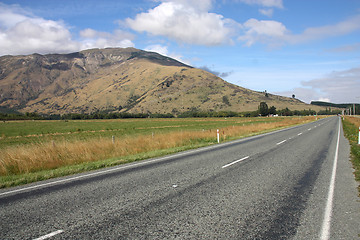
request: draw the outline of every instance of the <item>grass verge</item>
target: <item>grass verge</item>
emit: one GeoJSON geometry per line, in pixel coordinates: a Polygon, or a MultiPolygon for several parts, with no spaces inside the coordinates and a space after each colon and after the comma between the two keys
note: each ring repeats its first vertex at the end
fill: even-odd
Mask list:
{"type": "Polygon", "coordinates": [[[204,144],[199,144],[190,146],[186,146],[147,152],[144,153],[126,156],[123,158],[113,158],[99,161],[91,162],[86,162],[74,165],[64,166],[58,168],[47,170],[43,170],[34,172],[30,172],[22,174],[16,174],[12,175],[0,176],[0,188],[4,188],[16,186],[49,179],[66,176],[79,173],[95,170],[103,168],[110,167],[133,162],[162,156],[179,152],[210,145],[211,144],[206,144],[202,143],[204,144]]]}
{"type": "MultiPolygon", "coordinates": [[[[360,118],[347,116],[343,121],[343,127],[346,138],[348,139],[351,147],[351,159],[353,166],[355,170],[354,173],[356,181],[360,182],[360,145],[358,145],[358,141],[359,133],[358,134],[360,123],[360,118]]],[[[360,195],[360,184],[358,187],[359,193],[360,195]]]]}

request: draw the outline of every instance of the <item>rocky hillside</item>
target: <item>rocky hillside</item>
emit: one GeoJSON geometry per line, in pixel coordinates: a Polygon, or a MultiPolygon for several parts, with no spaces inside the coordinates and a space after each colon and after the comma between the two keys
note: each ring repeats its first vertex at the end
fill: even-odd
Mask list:
{"type": "MultiPolygon", "coordinates": [[[[234,111],[238,112],[256,110],[260,102],[265,101],[269,106],[273,105],[278,108],[303,109],[308,109],[312,106],[295,99],[252,91],[229,83],[206,71],[188,66],[175,60],[156,53],[131,48],[117,49],[94,49],[68,54],[58,54],[42,55],[36,54],[25,56],[0,56],[0,108],[16,109],[21,112],[35,112],[52,114],[73,113],[89,113],[97,111],[123,111],[135,113],[177,113],[195,109],[205,111],[234,111]]],[[[311,109],[317,109],[313,105],[311,109]]]]}

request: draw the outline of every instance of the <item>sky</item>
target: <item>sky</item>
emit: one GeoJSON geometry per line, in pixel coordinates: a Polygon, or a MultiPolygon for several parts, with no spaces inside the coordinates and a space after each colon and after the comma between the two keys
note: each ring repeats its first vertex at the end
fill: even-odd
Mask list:
{"type": "Polygon", "coordinates": [[[360,0],[100,0],[0,0],[0,55],[23,55],[35,53],[45,54],[52,53],[69,53],[91,48],[130,47],[156,52],[176,59],[192,66],[210,71],[229,82],[247,88],[290,97],[294,94],[299,99],[307,103],[314,101],[326,101],[336,103],[360,103],[360,0]]]}

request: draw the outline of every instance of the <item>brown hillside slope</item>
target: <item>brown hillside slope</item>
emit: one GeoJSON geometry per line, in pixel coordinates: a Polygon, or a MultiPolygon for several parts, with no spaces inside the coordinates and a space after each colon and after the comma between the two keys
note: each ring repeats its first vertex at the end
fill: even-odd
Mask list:
{"type": "Polygon", "coordinates": [[[316,110],[321,107],[312,106],[295,99],[270,94],[266,97],[264,93],[256,92],[231,84],[212,74],[203,70],[190,67],[175,60],[161,55],[132,48],[117,49],[93,49],[70,54],[58,54],[42,55],[36,54],[25,56],[6,56],[0,57],[0,106],[25,112],[35,112],[52,114],[75,113],[88,113],[105,110],[116,111],[124,111],[136,113],[177,113],[195,109],[203,111],[234,111],[238,112],[256,110],[260,102],[265,101],[269,106],[273,105],[279,109],[287,107],[293,110],[312,109],[316,110]]]}

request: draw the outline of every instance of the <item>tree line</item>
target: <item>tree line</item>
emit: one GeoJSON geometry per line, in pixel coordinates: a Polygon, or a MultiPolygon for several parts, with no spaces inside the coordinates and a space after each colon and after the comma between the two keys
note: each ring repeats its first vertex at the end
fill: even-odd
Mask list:
{"type": "Polygon", "coordinates": [[[175,115],[170,113],[165,114],[155,113],[129,113],[123,112],[119,113],[109,112],[98,112],[90,114],[71,113],[62,115],[58,114],[45,115],[36,113],[0,113],[0,120],[4,121],[9,120],[79,120],[102,119],[118,119],[141,118],[186,118],[229,117],[247,117],[270,116],[297,116],[320,115],[333,115],[340,114],[341,110],[332,110],[330,107],[318,112],[310,109],[306,110],[291,110],[287,108],[278,110],[273,106],[268,107],[267,103],[262,102],[256,111],[243,112],[223,111],[218,112],[214,111],[200,111],[195,109],[175,115]]]}

